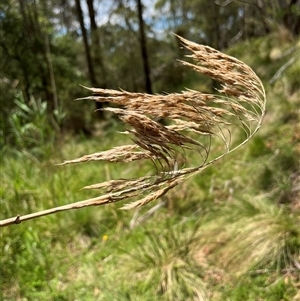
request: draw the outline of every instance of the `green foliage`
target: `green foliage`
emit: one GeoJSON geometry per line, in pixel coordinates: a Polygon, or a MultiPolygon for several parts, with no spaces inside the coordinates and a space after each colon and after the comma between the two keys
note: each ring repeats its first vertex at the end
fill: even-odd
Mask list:
{"type": "Polygon", "coordinates": [[[250,269],[259,269],[265,267],[269,267],[275,270],[281,270],[292,265],[299,255],[299,243],[300,233],[297,226],[297,217],[291,216],[284,210],[266,199],[246,200],[240,199],[229,206],[222,208],[219,214],[214,211],[214,216],[213,223],[204,230],[202,239],[211,245],[211,256],[222,266],[230,271],[234,271],[242,273],[250,269]]]}
{"type": "Polygon", "coordinates": [[[126,265],[131,270],[136,273],[136,277],[144,279],[141,284],[139,280],[135,285],[142,285],[143,282],[146,286],[145,289],[149,289],[156,293],[158,299],[162,297],[166,300],[194,300],[195,297],[200,300],[205,297],[205,286],[203,280],[203,271],[192,256],[192,251],[194,247],[197,225],[192,229],[186,229],[182,226],[171,226],[168,222],[163,232],[152,229],[144,234],[147,239],[139,243],[139,247],[131,252],[126,265]]]}
{"type": "Polygon", "coordinates": [[[291,284],[288,277],[281,277],[274,281],[273,277],[268,275],[268,272],[264,276],[262,272],[262,275],[253,275],[245,276],[232,287],[224,295],[227,297],[223,300],[231,300],[235,301],[242,300],[259,300],[259,298],[262,300],[274,301],[281,300],[288,301],[292,299],[296,292],[295,288],[291,284]]]}
{"type": "MultiPolygon", "coordinates": [[[[291,56],[272,62],[268,56],[276,40],[272,36],[236,45],[231,54],[236,50],[239,58],[247,62],[262,74],[268,93],[268,113],[260,132],[241,152],[206,170],[199,177],[191,179],[176,192],[165,195],[167,206],[157,211],[147,222],[131,229],[130,224],[134,214],[141,215],[149,211],[149,206],[138,212],[125,212],[118,209],[119,205],[81,209],[54,215],[1,229],[0,235],[2,288],[3,300],[88,300],[133,300],[140,301],[161,300],[202,300],[220,301],[227,300],[264,300],[268,301],[295,300],[299,284],[299,258],[300,254],[298,169],[299,157],[297,119],[300,99],[297,78],[298,63],[291,66],[272,86],[268,84],[273,75],[291,56]]],[[[95,183],[116,178],[148,174],[153,168],[148,164],[130,169],[125,165],[93,164],[58,167],[54,163],[129,142],[123,137],[115,133],[123,130],[115,120],[96,127],[98,136],[87,138],[83,135],[75,137],[65,134],[64,140],[57,139],[57,127],[67,128],[73,120],[75,128],[78,119],[82,123],[78,132],[91,121],[84,116],[90,114],[94,107],[78,102],[70,104],[70,99],[83,95],[78,85],[84,74],[83,52],[79,43],[73,40],[71,35],[49,40],[54,52],[53,63],[58,81],[57,85],[61,100],[60,112],[51,110],[49,102],[38,93],[39,80],[35,79],[34,67],[30,78],[33,97],[26,98],[21,92],[15,99],[16,90],[12,84],[18,73],[17,61],[8,64],[6,55],[1,63],[6,62],[5,76],[9,78],[5,92],[1,94],[1,104],[5,105],[4,116],[9,125],[3,135],[8,143],[1,150],[1,178],[0,197],[1,219],[66,204],[95,195],[99,195],[99,191],[89,192],[80,189],[88,183],[95,183]]],[[[114,85],[125,87],[122,82],[135,89],[134,82],[126,75],[132,64],[130,57],[138,58],[131,48],[137,45],[132,34],[123,36],[117,49],[118,57],[113,58],[112,52],[117,32],[111,23],[100,32],[116,32],[114,37],[104,37],[108,51],[106,55],[112,80],[120,80],[114,85]],[[122,68],[121,77],[114,72],[119,64],[122,68]],[[130,49],[122,57],[126,44],[130,49]]],[[[21,31],[16,9],[13,7],[6,13],[13,18],[5,20],[8,30],[11,26],[11,37],[7,35],[7,48],[27,53],[26,47],[15,48],[14,31],[21,31]]],[[[176,72],[167,57],[159,56],[159,47],[168,48],[169,44],[152,40],[149,44],[158,65],[166,63],[166,69],[176,72]]],[[[286,51],[297,44],[293,42],[284,45],[286,51]]],[[[187,76],[187,84],[194,82],[194,77],[187,76]]],[[[165,79],[161,79],[157,89],[162,89],[165,79]]],[[[178,80],[175,73],[169,82],[178,80]]],[[[125,34],[124,29],[120,28],[120,33],[125,34]]]]}
{"type": "Polygon", "coordinates": [[[56,120],[54,118],[50,119],[47,110],[47,102],[31,97],[27,105],[21,92],[16,95],[15,102],[15,109],[13,110],[8,118],[9,125],[7,131],[11,134],[6,136],[10,144],[15,146],[18,151],[22,150],[31,149],[32,153],[37,156],[47,156],[52,150],[53,145],[58,130],[59,130],[58,122],[64,118],[64,114],[57,111],[55,112],[56,120]]]}

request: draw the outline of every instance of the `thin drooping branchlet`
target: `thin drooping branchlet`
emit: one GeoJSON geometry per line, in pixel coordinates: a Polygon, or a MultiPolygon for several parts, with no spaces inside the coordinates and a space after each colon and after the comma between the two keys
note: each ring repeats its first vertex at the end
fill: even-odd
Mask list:
{"type": "MultiPolygon", "coordinates": [[[[265,111],[266,98],[264,88],[261,81],[249,66],[235,58],[229,56],[207,46],[199,45],[178,36],[184,47],[192,53],[188,57],[192,58],[194,63],[182,61],[184,65],[219,82],[222,87],[214,94],[208,94],[188,89],[180,93],[157,95],[97,88],[88,88],[93,95],[78,100],[91,100],[99,102],[107,102],[114,105],[103,109],[117,115],[127,126],[127,132],[131,137],[134,144],[121,146],[63,162],[61,165],[91,161],[103,161],[128,163],[139,160],[151,160],[155,166],[153,175],[138,178],[113,180],[84,187],[84,189],[103,189],[105,193],[98,197],[64,206],[37,213],[34,217],[71,209],[116,202],[138,196],[138,201],[124,205],[123,209],[129,209],[145,205],[161,197],[169,190],[182,182],[186,178],[198,173],[226,155],[245,144],[256,132],[260,127],[265,111]],[[187,152],[194,152],[199,154],[198,164],[194,166],[189,165],[187,152]],[[242,128],[245,134],[243,141],[234,141],[232,133],[237,128],[242,128]],[[162,119],[166,120],[163,125],[157,121],[162,119]]],[[[28,218],[19,217],[10,219],[9,223],[20,222],[28,218]]]]}
{"type": "MultiPolygon", "coordinates": [[[[111,161],[126,162],[147,159],[162,161],[162,165],[169,168],[169,172],[159,172],[151,177],[143,177],[136,179],[123,180],[120,188],[120,182],[111,182],[108,189],[114,202],[114,191],[120,199],[120,195],[129,196],[134,190],[144,193],[152,192],[140,200],[124,206],[123,209],[129,209],[143,205],[158,198],[183,180],[185,177],[200,171],[233,150],[245,143],[259,129],[265,110],[265,93],[262,83],[249,66],[236,59],[207,46],[203,46],[178,37],[186,48],[192,52],[190,57],[197,63],[181,62],[185,65],[221,83],[222,87],[216,95],[202,93],[197,91],[187,90],[181,93],[175,93],[164,95],[154,95],[96,88],[88,88],[93,95],[83,99],[110,103],[121,106],[122,108],[109,108],[103,109],[117,114],[122,121],[129,126],[128,133],[132,135],[135,145],[118,148],[65,162],[62,164],[82,162],[89,160],[107,159],[111,161]],[[184,148],[204,151],[204,155],[198,166],[186,168],[179,167],[177,159],[183,154],[179,150],[184,148]],[[241,126],[246,133],[245,140],[236,146],[231,139],[231,126],[241,126]],[[220,139],[224,146],[222,153],[216,156],[211,146],[212,141],[220,139]],[[196,140],[202,136],[209,136],[208,145],[203,144],[201,139],[196,140]],[[167,120],[167,126],[154,121],[162,118],[167,120]]],[[[103,187],[103,183],[88,186],[90,188],[103,187]]]]}

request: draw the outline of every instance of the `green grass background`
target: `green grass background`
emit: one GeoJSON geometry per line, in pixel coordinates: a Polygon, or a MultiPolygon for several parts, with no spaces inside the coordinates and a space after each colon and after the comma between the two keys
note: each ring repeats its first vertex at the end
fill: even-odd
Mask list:
{"type": "MultiPolygon", "coordinates": [[[[167,204],[147,220],[131,228],[134,216],[142,216],[155,204],[151,204],[135,212],[118,210],[124,203],[64,212],[0,229],[2,300],[47,300],[60,301],[83,300],[134,300],[138,301],[169,300],[245,300],[261,301],[300,300],[300,217],[300,173],[299,169],[300,141],[299,111],[300,103],[300,40],[292,41],[277,33],[269,37],[247,41],[233,47],[228,52],[251,66],[263,80],[267,93],[267,112],[260,132],[244,147],[168,193],[163,199],[167,204]],[[271,86],[269,82],[275,72],[292,56],[296,56],[296,62],[284,71],[281,77],[271,86]],[[298,47],[292,54],[283,54],[293,46],[298,47]]],[[[18,149],[3,147],[1,159],[1,219],[46,209],[96,196],[100,192],[80,190],[84,186],[112,179],[149,174],[155,170],[150,163],[117,164],[94,162],[75,165],[55,166],[64,160],[107,149],[128,142],[119,132],[123,126],[114,121],[92,138],[65,136],[54,143],[51,133],[44,129],[43,115],[32,121],[31,130],[18,131],[20,142],[18,149]],[[32,147],[28,148],[21,144],[29,139],[32,147]]],[[[193,82],[190,88],[197,89],[201,85],[193,82]]]]}

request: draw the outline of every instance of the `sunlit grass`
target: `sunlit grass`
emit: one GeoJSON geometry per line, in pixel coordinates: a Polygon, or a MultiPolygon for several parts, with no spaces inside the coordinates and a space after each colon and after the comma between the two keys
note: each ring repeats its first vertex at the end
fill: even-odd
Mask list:
{"type": "MultiPolygon", "coordinates": [[[[292,88],[286,75],[273,86],[267,86],[269,102],[267,115],[260,132],[241,152],[228,156],[226,160],[204,171],[201,175],[189,180],[166,195],[162,201],[166,203],[149,218],[131,229],[130,224],[134,217],[134,211],[126,212],[119,210],[121,204],[87,208],[44,217],[1,229],[0,235],[2,287],[3,300],[47,300],[63,301],[84,300],[125,301],[182,300],[237,301],[244,300],[289,301],[294,299],[299,289],[300,244],[299,195],[299,137],[296,117],[299,107],[299,90],[295,89],[297,81],[293,74],[292,88]]],[[[57,206],[99,195],[99,190],[80,190],[84,186],[122,177],[126,178],[156,172],[149,161],[134,168],[121,164],[114,165],[97,162],[68,166],[56,166],[55,163],[103,150],[129,142],[125,136],[112,134],[117,130],[121,130],[118,123],[113,122],[102,127],[94,138],[66,136],[55,143],[40,145],[38,151],[24,148],[16,150],[7,146],[1,159],[0,215],[4,218],[57,206]]],[[[146,206],[137,213],[138,217],[148,212],[150,208],[146,206]]],[[[265,78],[273,76],[267,67],[263,66],[265,78]]],[[[199,159],[195,156],[190,158],[196,164],[199,159]]],[[[288,72],[295,73],[296,65],[288,72]]],[[[240,46],[241,54],[245,50],[240,46]]]]}
{"type": "MultiPolygon", "coordinates": [[[[185,298],[185,300],[211,300],[223,300],[221,287],[223,282],[230,287],[233,275],[268,268],[268,276],[288,268],[295,268],[295,262],[298,262],[299,234],[296,215],[289,212],[288,208],[267,197],[261,198],[250,196],[251,191],[260,191],[254,178],[249,187],[245,187],[248,197],[240,198],[240,192],[253,168],[264,168],[260,160],[238,166],[244,155],[232,157],[229,162],[219,165],[212,171],[208,170],[200,177],[168,195],[165,200],[170,203],[171,207],[162,208],[145,224],[149,230],[146,234],[142,224],[130,230],[130,222],[135,213],[118,210],[121,204],[90,208],[44,217],[38,220],[1,229],[1,265],[4,269],[4,293],[8,300],[25,298],[73,300],[79,298],[86,300],[153,300],[153,295],[164,300],[173,300],[185,298]],[[204,263],[198,260],[197,253],[202,252],[204,247],[207,258],[204,263]],[[197,228],[193,221],[197,217],[202,224],[197,228]],[[125,261],[122,249],[131,254],[125,261]],[[208,264],[219,265],[220,272],[208,264]],[[164,221],[169,219],[172,214],[172,220],[169,224],[164,221]],[[214,212],[207,217],[209,211],[214,212]]],[[[13,156],[5,158],[1,209],[6,216],[27,212],[73,201],[99,191],[80,191],[84,185],[124,175],[132,174],[134,170],[126,170],[120,165],[118,170],[104,164],[87,164],[63,167],[54,165],[59,158],[54,157],[42,162],[24,155],[21,159],[13,156]]],[[[99,146],[96,139],[68,144],[62,151],[68,154],[76,146],[72,153],[89,151],[99,146]]],[[[244,295],[243,291],[236,288],[235,292],[236,296],[244,295]]],[[[143,215],[150,208],[146,207],[138,214],[143,215]]],[[[284,175],[282,170],[278,176],[284,175]]]]}
{"type": "Polygon", "coordinates": [[[285,269],[296,268],[295,263],[298,259],[300,247],[299,241],[300,235],[297,218],[287,212],[285,208],[281,208],[276,204],[265,198],[250,198],[246,199],[239,199],[228,205],[224,208],[212,219],[211,228],[209,227],[202,232],[202,237],[211,247],[210,252],[220,265],[232,272],[244,273],[250,269],[257,269],[269,266],[270,269],[280,271],[285,269]]]}
{"type": "Polygon", "coordinates": [[[140,243],[138,247],[131,251],[125,262],[126,268],[132,271],[132,277],[138,282],[142,279],[156,295],[155,299],[172,300],[206,300],[206,293],[205,284],[203,280],[203,270],[201,266],[197,264],[193,257],[192,250],[194,246],[195,235],[197,227],[188,229],[181,225],[177,225],[165,224],[165,230],[161,231],[153,228],[145,233],[145,240],[140,243]]]}

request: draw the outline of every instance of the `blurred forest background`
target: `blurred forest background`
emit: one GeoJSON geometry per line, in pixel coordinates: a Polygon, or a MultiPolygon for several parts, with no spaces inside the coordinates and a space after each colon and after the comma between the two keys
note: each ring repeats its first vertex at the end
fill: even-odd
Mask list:
{"type": "Polygon", "coordinates": [[[46,107],[47,119],[56,131],[64,130],[77,132],[91,132],[91,115],[102,117],[100,113],[94,114],[81,103],[73,103],[73,99],[84,96],[85,91],[79,85],[116,89],[120,88],[130,91],[140,91],[155,93],[180,91],[190,79],[187,75],[187,71],[175,59],[182,59],[184,54],[172,32],[195,42],[211,46],[219,50],[224,50],[238,41],[264,36],[278,29],[279,24],[287,29],[292,36],[298,36],[300,31],[299,10],[299,1],[241,1],[150,1],[143,3],[139,1],[92,1],[11,1],[3,0],[1,4],[1,104],[2,108],[1,129],[2,143],[16,144],[19,140],[14,132],[15,128],[24,126],[29,121],[9,119],[22,104],[31,108],[33,100],[46,107]]]}
{"type": "Polygon", "coordinates": [[[273,300],[300,300],[300,229],[299,221],[300,175],[299,171],[300,41],[300,0],[294,0],[98,0],[2,0],[0,4],[1,39],[0,90],[1,118],[0,122],[1,188],[1,219],[45,209],[90,197],[91,192],[79,191],[85,185],[138,173],[148,173],[151,165],[139,166],[135,169],[101,163],[78,167],[55,167],[56,162],[123,144],[125,138],[119,138],[115,132],[124,130],[118,120],[109,114],[94,110],[102,107],[92,102],[72,100],[89,95],[82,86],[154,93],[181,92],[185,87],[211,93],[217,84],[180,65],[177,60],[184,58],[185,53],[174,33],[194,42],[211,46],[234,56],[250,65],[262,79],[267,91],[268,112],[261,131],[243,150],[204,172],[201,178],[191,180],[164,198],[164,207],[150,214],[149,207],[135,212],[120,212],[118,204],[50,216],[1,230],[2,300],[273,300]]]}

